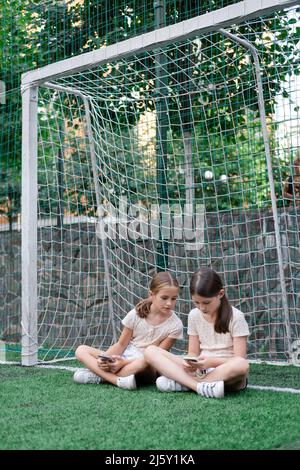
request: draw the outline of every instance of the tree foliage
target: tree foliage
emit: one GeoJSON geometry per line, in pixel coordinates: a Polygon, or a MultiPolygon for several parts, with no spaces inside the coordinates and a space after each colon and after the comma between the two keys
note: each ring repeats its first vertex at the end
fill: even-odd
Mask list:
{"type": "MultiPolygon", "coordinates": [[[[21,127],[21,96],[19,91],[21,75],[25,71],[113,43],[152,29],[155,25],[153,1],[149,0],[140,3],[133,0],[118,2],[103,0],[72,0],[60,1],[18,0],[18,10],[12,10],[10,2],[0,0],[0,11],[2,26],[0,33],[0,56],[2,67],[0,79],[5,81],[7,92],[6,104],[1,106],[2,135],[0,169],[1,174],[0,209],[12,218],[20,209],[21,127]]],[[[245,128],[245,115],[238,100],[218,111],[211,105],[215,100],[226,102],[226,91],[221,90],[213,96],[208,86],[202,97],[207,103],[205,114],[201,116],[204,108],[197,105],[197,98],[193,91],[193,86],[199,86],[203,74],[214,82],[218,82],[218,70],[230,80],[234,80],[237,72],[233,65],[237,47],[228,47],[226,40],[218,35],[208,35],[202,39],[202,48],[210,49],[211,57],[216,56],[216,60],[206,61],[205,69],[195,66],[193,73],[193,83],[188,90],[178,90],[183,82],[180,70],[189,69],[189,65],[184,62],[190,52],[179,48],[176,57],[170,53],[169,60],[170,76],[168,86],[182,96],[179,106],[187,112],[178,112],[178,103],[171,94],[168,98],[170,146],[178,146],[179,154],[183,155],[179,123],[188,124],[192,115],[195,122],[203,122],[209,118],[211,122],[217,121],[216,130],[225,133],[229,149],[238,134],[240,153],[245,156],[238,164],[235,151],[229,154],[222,168],[221,162],[222,154],[217,151],[212,155],[207,152],[208,143],[200,124],[195,130],[194,157],[196,197],[209,199],[216,195],[221,209],[234,207],[239,201],[227,196],[228,189],[234,194],[243,185],[249,185],[249,205],[258,204],[267,198],[267,179],[261,141],[257,141],[250,153],[247,146],[253,126],[248,122],[248,129],[234,135],[230,129],[245,128]],[[233,178],[238,168],[244,174],[251,173],[254,165],[256,169],[255,177],[247,182],[233,178]],[[215,167],[215,182],[203,181],[203,171],[215,167]],[[219,182],[220,173],[231,176],[231,186],[219,182]],[[185,105],[186,92],[191,93],[193,97],[190,108],[185,105]],[[227,58],[219,54],[220,47],[226,50],[227,58]],[[253,160],[251,152],[259,156],[253,160]]],[[[284,11],[269,19],[252,21],[236,27],[233,32],[245,37],[258,47],[263,73],[265,103],[268,119],[272,121],[278,93],[289,93],[284,89],[287,75],[299,74],[299,47],[300,27],[284,11]]],[[[128,121],[133,129],[141,114],[154,108],[153,99],[157,93],[155,86],[155,61],[144,59],[138,68],[132,68],[130,74],[130,61],[114,67],[105,84],[106,89],[117,85],[127,100],[120,100],[119,105],[107,108],[107,119],[119,123],[128,121]],[[131,92],[139,92],[141,99],[133,101],[131,92]]],[[[234,3],[234,1],[216,1],[192,2],[169,0],[166,4],[166,24],[171,24],[212,9],[234,3]]],[[[248,114],[255,123],[258,111],[253,85],[244,90],[242,99],[247,103],[248,114]]],[[[178,158],[177,166],[169,172],[170,198],[176,198],[178,189],[172,189],[172,178],[179,178],[176,168],[183,164],[178,158]]],[[[247,72],[250,63],[239,62],[240,74],[247,72]]],[[[179,189],[184,199],[184,176],[179,189]]],[[[214,148],[220,148],[219,138],[216,134],[214,148]]],[[[142,187],[137,189],[137,193],[144,191],[142,187]]],[[[194,61],[198,60],[195,52],[194,61]]],[[[274,125],[271,145],[275,129],[274,125]]]]}

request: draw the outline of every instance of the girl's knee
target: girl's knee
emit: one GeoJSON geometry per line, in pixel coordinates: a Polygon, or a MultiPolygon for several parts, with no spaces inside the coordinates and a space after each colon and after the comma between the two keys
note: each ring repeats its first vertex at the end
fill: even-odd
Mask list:
{"type": "Polygon", "coordinates": [[[151,345],[146,348],[144,352],[144,358],[147,363],[148,363],[159,348],[157,346],[151,345]]]}
{"type": "Polygon", "coordinates": [[[81,346],[78,346],[75,352],[75,356],[79,361],[83,356],[84,355],[85,355],[87,351],[87,346],[83,345],[79,345],[81,346]]]}
{"type": "Polygon", "coordinates": [[[241,357],[236,357],[235,360],[234,364],[236,371],[237,374],[242,376],[246,376],[248,374],[249,370],[249,364],[247,360],[245,358],[241,357]]]}

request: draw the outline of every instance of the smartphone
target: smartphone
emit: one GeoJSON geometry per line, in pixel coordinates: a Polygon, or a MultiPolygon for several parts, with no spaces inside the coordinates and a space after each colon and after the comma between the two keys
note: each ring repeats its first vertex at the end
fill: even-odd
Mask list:
{"type": "Polygon", "coordinates": [[[99,358],[103,361],[109,362],[111,363],[115,362],[115,359],[110,356],[106,355],[98,355],[98,359],[99,358]]]}
{"type": "Polygon", "coordinates": [[[189,362],[198,362],[198,358],[194,356],[186,355],[182,357],[184,358],[183,359],[189,362]]]}

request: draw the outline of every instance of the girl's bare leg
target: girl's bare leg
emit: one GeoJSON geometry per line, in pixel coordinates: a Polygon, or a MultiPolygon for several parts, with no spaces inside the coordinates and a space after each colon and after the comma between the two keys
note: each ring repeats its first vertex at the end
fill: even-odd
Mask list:
{"type": "Polygon", "coordinates": [[[140,357],[127,364],[121,369],[118,371],[117,375],[122,377],[131,375],[135,375],[143,372],[147,370],[145,369],[154,370],[149,365],[144,358],[145,357],[140,357]]]}
{"type": "Polygon", "coordinates": [[[198,381],[191,375],[184,370],[184,366],[185,362],[182,358],[176,356],[169,352],[155,346],[150,346],[145,350],[144,356],[147,362],[157,370],[160,374],[172,379],[182,384],[195,391],[197,391],[197,387],[198,381]]]}
{"type": "Polygon", "coordinates": [[[149,355],[149,361],[147,360],[148,364],[151,359],[152,350],[156,355],[156,352],[159,353],[165,357],[170,359],[171,360],[175,363],[182,366],[186,363],[185,362],[182,357],[178,356],[177,356],[166,350],[160,348],[156,346],[150,346],[145,350],[148,351],[147,356],[148,357],[149,355]]]}
{"type": "Polygon", "coordinates": [[[197,379],[186,372],[183,367],[184,363],[183,359],[174,355],[155,346],[149,346],[146,350],[144,355],[147,362],[163,375],[170,378],[191,389],[197,392],[197,385],[199,381],[204,382],[224,381],[226,391],[236,391],[244,387],[249,369],[249,365],[247,360],[241,357],[229,358],[227,362],[217,367],[211,372],[202,378],[197,378],[197,379]]]}
{"type": "Polygon", "coordinates": [[[117,385],[117,380],[118,376],[110,372],[106,372],[99,367],[97,362],[97,358],[99,354],[103,354],[106,352],[88,346],[82,345],[77,348],[75,354],[77,359],[81,362],[90,370],[97,375],[102,378],[106,381],[114,385],[117,385]]]}
{"type": "Polygon", "coordinates": [[[140,357],[130,363],[126,365],[120,370],[117,372],[118,376],[127,376],[133,374],[135,375],[136,379],[138,385],[154,384],[157,377],[157,373],[155,369],[147,363],[144,357],[140,357]]]}
{"type": "Polygon", "coordinates": [[[125,377],[133,374],[136,375],[142,375],[141,379],[149,383],[154,382],[156,375],[156,371],[147,363],[143,357],[137,359],[126,365],[122,368],[115,374],[114,373],[102,370],[98,365],[97,360],[99,354],[105,354],[105,352],[99,350],[91,347],[82,345],[78,347],[75,354],[78,360],[84,364],[87,368],[97,375],[113,385],[117,385],[117,381],[118,377],[125,377]]]}
{"type": "Polygon", "coordinates": [[[249,365],[247,360],[241,357],[236,357],[230,358],[227,362],[217,367],[212,371],[199,380],[202,382],[207,382],[224,381],[226,391],[235,391],[239,390],[245,386],[247,377],[249,370],[249,365]]]}

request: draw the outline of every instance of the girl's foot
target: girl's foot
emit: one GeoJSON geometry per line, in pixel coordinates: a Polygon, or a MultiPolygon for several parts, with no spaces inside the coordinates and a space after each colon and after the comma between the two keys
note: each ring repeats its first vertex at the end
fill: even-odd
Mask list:
{"type": "Polygon", "coordinates": [[[92,384],[98,384],[104,381],[103,380],[103,379],[89,370],[90,369],[78,369],[74,374],[73,378],[76,383],[83,384],[91,383],[92,384]]]}

